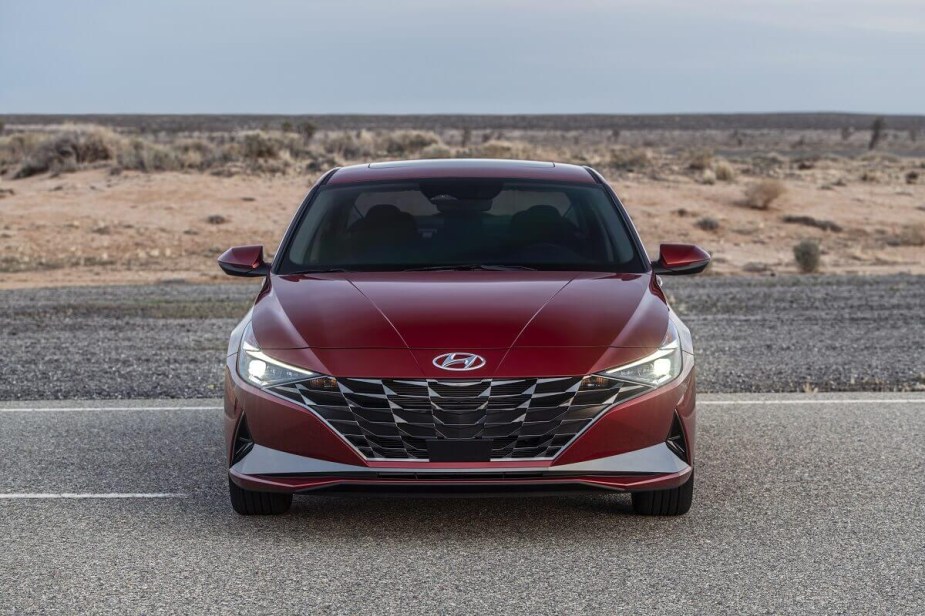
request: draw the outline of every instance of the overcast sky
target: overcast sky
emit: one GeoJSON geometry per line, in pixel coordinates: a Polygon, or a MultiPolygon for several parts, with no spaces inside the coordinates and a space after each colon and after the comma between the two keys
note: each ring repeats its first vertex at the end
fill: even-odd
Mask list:
{"type": "Polygon", "coordinates": [[[821,110],[925,114],[925,0],[231,0],[0,0],[0,112],[11,113],[626,113],[808,111],[821,110]]]}

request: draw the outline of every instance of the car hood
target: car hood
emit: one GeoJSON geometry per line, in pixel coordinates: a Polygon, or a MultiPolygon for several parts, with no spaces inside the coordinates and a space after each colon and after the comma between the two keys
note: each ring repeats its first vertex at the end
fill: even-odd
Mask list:
{"type": "Polygon", "coordinates": [[[648,349],[656,348],[663,340],[669,316],[667,304],[651,275],[559,272],[529,272],[445,271],[272,276],[258,297],[252,315],[253,331],[258,345],[264,349],[386,349],[427,350],[430,358],[433,350],[462,351],[506,351],[514,349],[614,347],[648,349]]]}

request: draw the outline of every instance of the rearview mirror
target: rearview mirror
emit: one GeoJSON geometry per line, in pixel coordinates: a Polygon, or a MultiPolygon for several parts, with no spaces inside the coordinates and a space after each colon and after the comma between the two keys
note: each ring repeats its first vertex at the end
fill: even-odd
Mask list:
{"type": "Polygon", "coordinates": [[[258,245],[234,247],[230,248],[218,258],[219,265],[226,274],[234,276],[251,277],[259,277],[268,275],[271,267],[264,260],[263,246],[258,245]]]}
{"type": "Polygon", "coordinates": [[[661,244],[659,259],[652,262],[653,271],[657,274],[664,275],[675,275],[696,274],[701,272],[709,265],[711,258],[709,254],[698,246],[685,244],[661,244]]]}

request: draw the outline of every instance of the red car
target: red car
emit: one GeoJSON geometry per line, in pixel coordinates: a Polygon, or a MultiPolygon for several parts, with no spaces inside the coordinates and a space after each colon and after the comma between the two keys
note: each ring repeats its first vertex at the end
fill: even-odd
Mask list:
{"type": "Polygon", "coordinates": [[[227,353],[224,401],[231,504],[241,514],[285,513],[294,494],[370,491],[485,493],[630,491],[635,512],[654,515],[684,514],[692,504],[695,439],[695,363],[689,331],[667,304],[658,276],[701,272],[711,257],[694,245],[662,244],[660,258],[651,264],[623,206],[600,174],[588,167],[529,161],[443,160],[378,163],[333,169],[309,191],[271,264],[264,261],[262,246],[233,247],[218,259],[226,274],[265,277],[252,309],[233,331],[227,353]]]}

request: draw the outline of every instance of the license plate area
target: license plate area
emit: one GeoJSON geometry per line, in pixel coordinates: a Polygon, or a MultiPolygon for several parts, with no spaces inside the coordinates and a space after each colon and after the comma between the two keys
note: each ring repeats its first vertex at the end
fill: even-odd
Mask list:
{"type": "Polygon", "coordinates": [[[491,460],[492,439],[429,439],[427,443],[428,457],[431,462],[487,462],[491,460]]]}

